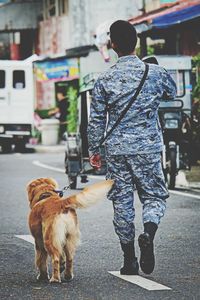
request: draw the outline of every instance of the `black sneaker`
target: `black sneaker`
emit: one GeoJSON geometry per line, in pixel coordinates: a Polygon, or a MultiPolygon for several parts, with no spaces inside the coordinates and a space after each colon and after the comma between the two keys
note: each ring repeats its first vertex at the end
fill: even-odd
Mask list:
{"type": "Polygon", "coordinates": [[[150,274],[153,272],[155,264],[154,249],[153,242],[150,237],[150,235],[146,232],[144,232],[144,233],[140,235],[138,239],[138,243],[140,248],[141,253],[140,260],[140,266],[142,271],[146,274],[150,274]]]}
{"type": "Polygon", "coordinates": [[[139,264],[138,263],[137,258],[134,258],[134,259],[131,264],[124,264],[124,265],[120,270],[120,274],[123,275],[138,275],[139,268],[139,264]]]}

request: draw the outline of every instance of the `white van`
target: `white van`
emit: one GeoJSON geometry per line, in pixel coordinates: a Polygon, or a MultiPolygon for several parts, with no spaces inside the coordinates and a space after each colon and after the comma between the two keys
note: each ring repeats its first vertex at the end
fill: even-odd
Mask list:
{"type": "Polygon", "coordinates": [[[34,92],[33,73],[32,62],[21,61],[17,61],[1,60],[0,63],[0,144],[3,152],[10,152],[12,148],[12,144],[14,144],[16,148],[21,149],[25,148],[25,144],[26,144],[31,135],[32,128],[33,124],[34,112],[34,92]]]}

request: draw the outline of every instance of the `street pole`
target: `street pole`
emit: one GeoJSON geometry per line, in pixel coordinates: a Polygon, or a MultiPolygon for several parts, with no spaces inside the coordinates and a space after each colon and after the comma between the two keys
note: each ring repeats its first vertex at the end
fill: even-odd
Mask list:
{"type": "Polygon", "coordinates": [[[142,11],[144,15],[146,12],[146,0],[143,0],[142,3],[142,11]]]}
{"type": "MultiPolygon", "coordinates": [[[[140,52],[141,57],[143,57],[147,55],[147,49],[146,36],[143,34],[141,34],[140,37],[140,46],[141,52],[140,50],[141,54],[140,52]]],[[[141,9],[143,16],[146,12],[146,0],[142,0],[142,9],[141,9]]]]}

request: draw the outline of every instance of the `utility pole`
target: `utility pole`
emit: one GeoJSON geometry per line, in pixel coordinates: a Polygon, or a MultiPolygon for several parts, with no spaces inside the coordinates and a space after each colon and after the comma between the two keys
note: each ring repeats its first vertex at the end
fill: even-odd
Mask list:
{"type": "Polygon", "coordinates": [[[142,0],[142,9],[144,15],[146,12],[146,0],[142,0]]]}
{"type": "MultiPolygon", "coordinates": [[[[145,34],[141,33],[140,38],[140,51],[141,57],[143,57],[147,55],[147,47],[146,38],[145,34]]],[[[142,8],[139,10],[141,10],[143,15],[146,13],[146,0],[142,0],[142,8]]]]}
{"type": "Polygon", "coordinates": [[[142,0],[142,8],[141,8],[138,10],[142,12],[142,14],[144,14],[146,13],[146,0],[142,0]]]}

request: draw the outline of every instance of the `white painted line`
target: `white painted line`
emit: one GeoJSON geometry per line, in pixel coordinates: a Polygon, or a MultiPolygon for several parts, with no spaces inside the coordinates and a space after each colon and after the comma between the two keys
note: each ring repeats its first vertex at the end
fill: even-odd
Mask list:
{"type": "Polygon", "coordinates": [[[65,173],[65,170],[60,168],[53,167],[42,163],[38,161],[34,160],[33,163],[34,165],[47,169],[62,173],[65,173]]]}
{"type": "Polygon", "coordinates": [[[105,179],[105,176],[101,175],[87,175],[88,178],[94,179],[101,180],[105,179]]]}
{"type": "Polygon", "coordinates": [[[32,244],[35,244],[34,239],[31,235],[15,235],[15,237],[22,239],[32,244]]]}
{"type": "Polygon", "coordinates": [[[200,200],[200,196],[189,193],[180,192],[180,191],[169,190],[170,193],[172,194],[181,195],[187,197],[195,198],[200,200]]]}
{"type": "MultiPolygon", "coordinates": [[[[30,243],[34,245],[35,245],[35,242],[33,237],[31,236],[33,235],[15,235],[15,237],[16,237],[30,243]]],[[[85,242],[81,242],[81,245],[85,244],[85,242]]]]}
{"type": "MultiPolygon", "coordinates": [[[[168,287],[150,280],[137,275],[121,275],[119,271],[109,271],[110,274],[120,278],[124,280],[137,285],[143,288],[151,291],[154,290],[170,290],[172,289],[168,287]]],[[[15,237],[16,237],[30,243],[34,245],[35,244],[34,239],[31,235],[15,235],[15,237]]]]}
{"type": "MultiPolygon", "coordinates": [[[[65,170],[60,168],[53,167],[49,165],[42,163],[36,160],[35,159],[32,163],[37,166],[47,169],[62,173],[65,173],[65,170]]],[[[102,180],[102,177],[105,177],[101,175],[87,175],[88,178],[102,180]]]]}
{"type": "MultiPolygon", "coordinates": [[[[33,163],[34,165],[51,170],[61,173],[65,173],[65,170],[60,168],[53,167],[49,165],[42,163],[36,160],[34,160],[33,163]]],[[[196,199],[200,199],[200,196],[191,194],[192,193],[186,193],[178,191],[170,190],[169,189],[170,193],[180,195],[187,197],[196,198],[196,199]]],[[[105,177],[101,175],[88,175],[88,178],[100,180],[102,180],[102,177],[105,177]]]]}
{"type": "Polygon", "coordinates": [[[145,289],[150,291],[159,290],[170,290],[172,289],[168,287],[161,284],[157,283],[153,281],[142,277],[138,275],[121,275],[119,271],[109,271],[110,274],[115,276],[119,278],[129,282],[137,285],[145,289]]]}

